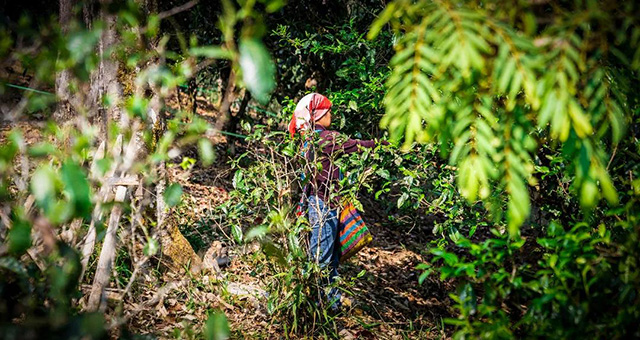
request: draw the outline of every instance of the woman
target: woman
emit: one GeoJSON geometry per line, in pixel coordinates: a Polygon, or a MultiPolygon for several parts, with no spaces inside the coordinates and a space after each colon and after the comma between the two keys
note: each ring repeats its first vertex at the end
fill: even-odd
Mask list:
{"type": "MultiPolygon", "coordinates": [[[[340,253],[340,245],[338,240],[339,230],[338,226],[340,201],[338,194],[341,175],[340,170],[332,161],[341,154],[346,154],[356,152],[363,148],[373,148],[377,143],[373,140],[366,141],[349,139],[341,143],[338,132],[329,130],[332,119],[331,111],[332,103],[323,95],[316,93],[311,93],[302,98],[297,105],[288,130],[292,136],[297,132],[306,134],[305,155],[311,168],[309,172],[311,177],[304,194],[308,197],[308,216],[312,229],[310,234],[309,257],[323,269],[328,269],[329,273],[324,279],[323,285],[327,286],[337,279],[340,253]],[[312,143],[317,140],[317,144],[312,143]]],[[[341,295],[339,290],[334,287],[329,291],[327,298],[333,311],[339,309],[341,305],[340,300],[341,295]]]]}

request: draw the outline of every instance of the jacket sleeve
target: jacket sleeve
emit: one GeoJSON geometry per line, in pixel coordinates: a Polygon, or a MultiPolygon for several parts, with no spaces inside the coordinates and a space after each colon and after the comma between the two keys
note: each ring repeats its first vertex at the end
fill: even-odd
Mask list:
{"type": "Polygon", "coordinates": [[[337,151],[341,151],[345,153],[351,153],[359,151],[360,147],[367,148],[373,148],[376,146],[376,142],[373,140],[363,140],[349,139],[342,143],[337,142],[336,139],[338,133],[334,131],[328,131],[322,137],[324,145],[323,150],[324,154],[331,154],[337,151]]]}

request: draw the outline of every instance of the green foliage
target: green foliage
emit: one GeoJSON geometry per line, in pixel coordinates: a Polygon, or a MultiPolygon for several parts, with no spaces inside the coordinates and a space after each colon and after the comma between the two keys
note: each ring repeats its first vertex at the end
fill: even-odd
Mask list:
{"type": "Polygon", "coordinates": [[[21,255],[25,253],[27,249],[31,246],[31,231],[32,227],[30,223],[24,219],[23,215],[20,210],[16,210],[12,215],[12,222],[13,226],[8,233],[7,238],[9,247],[8,248],[9,252],[15,255],[21,255]]]}
{"type": "Polygon", "coordinates": [[[182,194],[183,193],[182,188],[179,184],[175,183],[172,183],[172,184],[168,186],[163,194],[165,200],[167,204],[171,207],[178,205],[180,202],[182,194]]]}
{"type": "Polygon", "coordinates": [[[263,43],[259,40],[254,38],[241,40],[239,46],[239,63],[243,70],[243,80],[248,89],[259,102],[264,103],[268,102],[270,94],[275,86],[275,67],[267,50],[263,43]]]}
{"type": "MultiPolygon", "coordinates": [[[[577,202],[562,189],[562,183],[557,176],[563,173],[564,160],[552,155],[547,169],[543,169],[539,185],[546,190],[545,198],[533,201],[542,208],[535,214],[565,221],[572,228],[566,228],[556,221],[522,229],[523,237],[509,237],[496,229],[491,229],[492,235],[481,239],[465,238],[449,238],[454,243],[438,241],[438,248],[432,249],[433,259],[417,268],[424,271],[422,278],[438,271],[442,280],[454,280],[459,282],[457,293],[450,295],[458,312],[458,317],[446,320],[457,329],[454,337],[512,338],[524,336],[570,338],[586,336],[621,338],[638,335],[634,325],[638,319],[636,298],[640,288],[636,260],[637,254],[638,194],[632,190],[619,192],[622,206],[611,209],[594,211],[594,217],[582,223],[573,215],[577,202]]],[[[611,163],[610,170],[624,187],[633,188],[632,184],[638,170],[638,161],[618,160],[611,163]]],[[[625,141],[620,148],[631,148],[638,141],[625,141]]],[[[477,224],[477,219],[472,218],[464,224],[477,224]]]]}
{"type": "Polygon", "coordinates": [[[294,20],[279,24],[272,30],[271,37],[278,40],[273,43],[277,52],[274,57],[279,66],[279,87],[285,88],[275,92],[282,103],[289,98],[302,96],[310,91],[319,91],[326,95],[332,102],[334,125],[345,133],[355,136],[376,136],[378,131],[378,122],[383,112],[382,99],[384,95],[384,82],[389,72],[387,62],[390,57],[393,35],[389,32],[383,32],[378,39],[372,41],[364,38],[369,22],[364,20],[370,13],[362,14],[358,16],[354,15],[337,23],[333,20],[329,23],[317,28],[318,22],[309,22],[305,19],[301,24],[294,20]],[[301,84],[311,85],[303,90],[301,84]]]}
{"type": "Polygon", "coordinates": [[[634,261],[628,262],[638,253],[634,228],[619,226],[610,232],[602,224],[596,231],[583,224],[579,223],[566,232],[559,224],[551,224],[545,237],[537,238],[537,245],[531,240],[521,239],[514,241],[496,233],[497,237],[475,244],[466,238],[456,244],[468,251],[469,258],[461,258],[453,253],[439,249],[431,250],[434,256],[432,263],[442,262],[440,270],[442,279],[457,277],[464,278],[465,284],[460,286],[458,293],[451,296],[459,313],[459,317],[445,321],[457,327],[455,338],[473,337],[494,338],[510,338],[525,334],[529,336],[553,336],[563,338],[579,337],[585,335],[619,338],[634,334],[633,324],[638,317],[635,300],[640,288],[634,261]],[[612,240],[616,237],[628,238],[625,242],[617,243],[612,240]]]}
{"type": "Polygon", "coordinates": [[[225,313],[218,312],[210,314],[205,324],[204,334],[205,340],[224,340],[229,338],[229,330],[227,320],[224,314],[225,313]]]}
{"type": "Polygon", "coordinates": [[[80,267],[80,260],[78,254],[72,249],[60,242],[55,253],[46,259],[47,271],[41,271],[33,263],[25,265],[15,257],[9,256],[0,257],[0,274],[3,278],[0,282],[0,329],[4,339],[36,339],[45,334],[52,339],[106,339],[105,321],[102,313],[87,313],[79,314],[75,312],[72,301],[80,296],[78,288],[78,279],[80,267]],[[25,318],[19,323],[14,322],[19,318],[25,318]]]}
{"type": "MultiPolygon", "coordinates": [[[[458,167],[458,186],[462,195],[472,202],[479,199],[489,203],[489,195],[494,189],[504,193],[510,234],[514,236],[530,214],[531,207],[528,184],[535,185],[534,160],[540,142],[562,142],[562,152],[568,160],[568,169],[575,174],[574,191],[585,209],[591,209],[604,197],[611,205],[618,202],[617,194],[605,165],[607,143],[618,143],[625,128],[629,108],[626,102],[630,89],[615,89],[626,80],[606,75],[615,73],[623,78],[636,79],[636,71],[630,63],[617,64],[617,59],[636,50],[621,52],[596,42],[612,34],[617,35],[619,44],[635,44],[635,40],[608,9],[608,4],[581,4],[551,7],[557,19],[550,25],[535,30],[535,13],[532,7],[519,8],[518,15],[526,25],[520,27],[512,22],[508,12],[498,2],[481,5],[472,0],[459,5],[444,1],[397,1],[388,6],[373,25],[369,37],[374,38],[386,23],[391,23],[393,30],[402,36],[395,47],[396,53],[391,61],[392,73],[388,80],[385,98],[386,113],[380,124],[397,140],[404,139],[404,148],[410,148],[413,142],[437,142],[448,156],[450,164],[458,167]],[[623,76],[618,71],[626,68],[627,74],[623,76]]],[[[625,22],[629,24],[638,19],[625,15],[625,22]]],[[[625,3],[629,13],[633,12],[634,4],[625,3]]]]}
{"type": "Polygon", "coordinates": [[[89,217],[91,210],[91,202],[89,184],[84,173],[77,164],[70,162],[64,162],[61,167],[61,178],[65,188],[65,193],[68,197],[73,211],[72,215],[85,218],[89,217]]]}

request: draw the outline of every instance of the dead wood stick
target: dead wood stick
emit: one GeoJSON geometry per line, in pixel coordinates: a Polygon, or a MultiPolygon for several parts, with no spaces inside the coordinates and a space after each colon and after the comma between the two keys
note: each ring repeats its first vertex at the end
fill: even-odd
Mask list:
{"type": "Polygon", "coordinates": [[[105,183],[106,185],[111,186],[131,186],[138,185],[139,183],[138,178],[135,176],[127,176],[125,177],[112,177],[107,179],[105,183]]]}
{"type": "MultiPolygon", "coordinates": [[[[123,289],[113,288],[105,288],[105,296],[107,300],[118,301],[119,301],[123,298],[124,294],[122,290],[123,289]]],[[[93,286],[86,284],[80,286],[81,290],[84,292],[90,292],[93,286]]]]}
{"type": "MultiPolygon", "coordinates": [[[[113,206],[107,230],[100,254],[93,285],[89,298],[87,306],[87,311],[95,311],[100,307],[101,311],[106,308],[106,304],[102,298],[104,289],[108,285],[111,275],[111,270],[115,260],[117,244],[117,230],[122,212],[122,208],[120,204],[113,206]]],[[[122,161],[121,169],[123,176],[132,166],[138,152],[141,148],[138,137],[136,139],[136,133],[138,129],[137,121],[132,128],[132,136],[125,151],[125,156],[122,161]]],[[[124,202],[127,191],[127,187],[123,186],[116,187],[115,202],[124,202]]]]}
{"type": "MultiPolygon", "coordinates": [[[[84,240],[82,251],[81,265],[82,265],[81,273],[79,277],[79,282],[82,282],[84,274],[88,266],[89,260],[95,246],[96,236],[96,221],[102,219],[101,204],[107,200],[110,187],[104,186],[99,191],[98,199],[92,215],[92,217],[89,228],[84,240]]],[[[97,161],[105,157],[106,141],[103,141],[98,148],[95,154],[91,165],[90,176],[92,179],[96,179],[97,175],[97,161]]],[[[111,153],[116,160],[122,151],[122,135],[118,135],[111,153]]],[[[108,171],[107,176],[113,176],[118,164],[114,164],[112,168],[108,171]]]]}
{"type": "Polygon", "coordinates": [[[111,275],[111,269],[115,259],[116,249],[117,227],[119,223],[122,212],[122,208],[119,204],[112,208],[108,226],[99,259],[93,284],[86,309],[89,311],[96,311],[102,305],[104,288],[108,285],[111,275]]]}

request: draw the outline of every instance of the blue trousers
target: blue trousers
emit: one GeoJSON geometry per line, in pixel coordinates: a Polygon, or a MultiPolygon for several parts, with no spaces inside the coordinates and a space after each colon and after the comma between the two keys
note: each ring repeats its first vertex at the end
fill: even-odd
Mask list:
{"type": "MultiPolygon", "coordinates": [[[[310,196],[308,204],[308,216],[312,229],[310,236],[309,256],[312,261],[318,264],[323,271],[328,270],[328,276],[323,276],[321,284],[325,287],[334,282],[338,276],[338,268],[340,253],[340,246],[338,240],[338,211],[329,207],[320,199],[315,196],[310,196]]],[[[338,309],[340,306],[340,300],[341,294],[338,288],[332,287],[328,293],[327,298],[332,309],[338,309]]]]}

